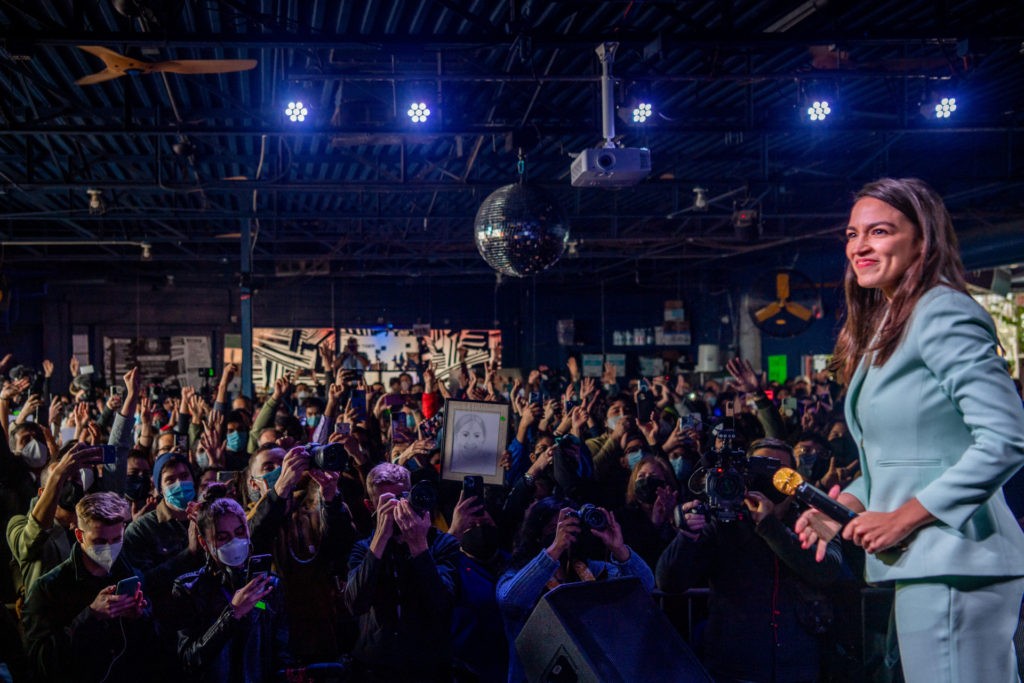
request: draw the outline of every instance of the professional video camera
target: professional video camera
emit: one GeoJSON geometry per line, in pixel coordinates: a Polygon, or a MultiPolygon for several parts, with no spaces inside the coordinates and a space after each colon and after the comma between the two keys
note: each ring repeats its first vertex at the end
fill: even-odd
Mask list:
{"type": "MultiPolygon", "coordinates": [[[[708,515],[721,522],[730,522],[745,518],[747,513],[744,498],[748,490],[758,491],[772,498],[777,498],[776,490],[772,484],[772,477],[782,464],[775,458],[753,456],[748,458],[744,450],[733,448],[732,444],[735,434],[732,430],[722,429],[717,436],[724,442],[721,449],[709,451],[707,464],[696,470],[687,482],[689,490],[702,498],[702,503],[694,511],[708,515]]],[[[677,526],[682,526],[682,511],[679,505],[674,515],[677,526]]]]}

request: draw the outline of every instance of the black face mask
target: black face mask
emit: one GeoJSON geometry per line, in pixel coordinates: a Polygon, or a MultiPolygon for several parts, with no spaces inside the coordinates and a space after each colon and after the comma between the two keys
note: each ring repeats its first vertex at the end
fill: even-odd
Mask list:
{"type": "Polygon", "coordinates": [[[635,499],[641,503],[650,505],[654,503],[657,498],[657,494],[658,488],[665,486],[667,482],[660,477],[652,476],[637,479],[635,485],[635,499]]]}
{"type": "Polygon", "coordinates": [[[131,501],[144,501],[150,492],[151,484],[151,479],[144,475],[140,474],[127,475],[125,487],[125,494],[131,501]]]}
{"type": "Polygon", "coordinates": [[[479,525],[470,529],[464,533],[461,543],[462,548],[466,553],[479,560],[484,561],[492,559],[499,550],[499,530],[493,525],[479,525]]]}

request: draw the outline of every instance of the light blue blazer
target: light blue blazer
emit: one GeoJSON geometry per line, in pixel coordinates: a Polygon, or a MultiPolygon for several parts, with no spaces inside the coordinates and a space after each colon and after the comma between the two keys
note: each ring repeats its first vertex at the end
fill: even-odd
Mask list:
{"type": "Polygon", "coordinates": [[[881,368],[862,362],[851,380],[845,405],[848,428],[859,445],[862,475],[846,489],[872,511],[892,511],[914,496],[937,519],[909,537],[906,551],[889,551],[867,556],[866,575],[870,582],[949,576],[1024,576],[1024,535],[1006,504],[1001,487],[1024,463],[1024,411],[1003,359],[996,354],[997,339],[990,315],[969,296],[942,285],[927,291],[915,308],[899,348],[881,368]]]}

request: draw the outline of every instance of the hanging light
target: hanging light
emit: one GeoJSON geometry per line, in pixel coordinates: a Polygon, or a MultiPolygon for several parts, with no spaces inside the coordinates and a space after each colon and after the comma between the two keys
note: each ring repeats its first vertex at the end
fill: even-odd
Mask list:
{"type": "Polygon", "coordinates": [[[633,110],[632,113],[632,119],[634,123],[645,123],[653,114],[652,104],[645,102],[639,102],[633,110]]]}
{"type": "Polygon", "coordinates": [[[810,121],[819,122],[825,121],[832,113],[831,105],[829,101],[824,98],[819,100],[813,100],[807,108],[807,115],[810,121]]]}
{"type": "Polygon", "coordinates": [[[304,122],[309,113],[308,107],[300,100],[293,101],[290,101],[285,109],[285,115],[288,120],[294,123],[304,122]]]}
{"type": "Polygon", "coordinates": [[[430,116],[431,112],[426,103],[421,101],[412,103],[408,109],[407,114],[412,122],[418,124],[425,123],[430,116]]]}

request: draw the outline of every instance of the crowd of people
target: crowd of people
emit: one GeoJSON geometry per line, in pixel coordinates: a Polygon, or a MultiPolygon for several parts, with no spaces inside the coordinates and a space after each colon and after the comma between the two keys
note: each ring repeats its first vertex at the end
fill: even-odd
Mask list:
{"type": "Polygon", "coordinates": [[[506,376],[496,363],[461,369],[442,381],[429,366],[383,386],[338,355],[311,377],[279,377],[262,401],[227,391],[238,369],[228,364],[209,395],[186,386],[174,393],[151,387],[134,368],[109,388],[83,381],[73,360],[67,392],[53,386],[54,365],[9,368],[0,395],[0,418],[10,437],[0,449],[0,495],[6,539],[0,586],[8,605],[0,680],[79,681],[158,680],[262,681],[283,675],[369,681],[521,681],[525,673],[514,641],[544,593],[560,583],[635,576],[649,593],[711,587],[706,625],[693,634],[692,644],[718,680],[811,681],[825,678],[838,640],[823,635],[831,629],[830,587],[843,577],[856,584],[857,562],[833,539],[825,562],[815,562],[815,548],[803,549],[792,525],[799,508],[747,463],[793,467],[822,489],[857,477],[857,453],[841,417],[839,388],[824,372],[769,384],[742,359],[729,361],[727,375],[701,382],[683,373],[626,380],[609,364],[600,378],[583,377],[575,357],[559,370],[541,365],[522,378],[506,376]],[[505,484],[476,487],[441,479],[444,402],[449,398],[508,404],[511,417],[509,444],[499,459],[505,484]],[[723,478],[739,477],[739,491],[728,492],[723,478]],[[739,641],[746,656],[733,656],[739,641]]]}

